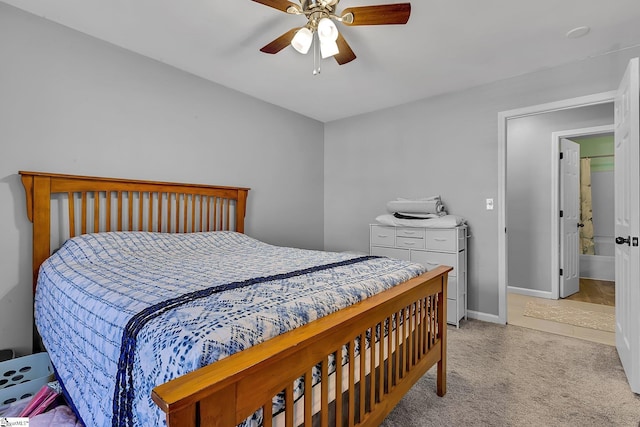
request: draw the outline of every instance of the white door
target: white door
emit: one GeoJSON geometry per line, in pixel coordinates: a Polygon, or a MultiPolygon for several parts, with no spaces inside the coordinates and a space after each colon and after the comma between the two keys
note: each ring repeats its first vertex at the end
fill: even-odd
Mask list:
{"type": "Polygon", "coordinates": [[[615,190],[615,228],[616,238],[615,261],[615,301],[616,323],[616,347],[632,390],[636,393],[640,393],[640,254],[638,246],[638,237],[640,229],[640,145],[639,137],[640,129],[640,96],[638,58],[634,58],[630,62],[616,95],[615,104],[615,170],[614,174],[615,190]]]}
{"type": "Polygon", "coordinates": [[[567,139],[561,139],[560,182],[560,208],[561,212],[560,223],[561,242],[560,247],[561,266],[560,291],[560,297],[565,298],[579,291],[579,238],[580,208],[580,145],[567,139]]]}

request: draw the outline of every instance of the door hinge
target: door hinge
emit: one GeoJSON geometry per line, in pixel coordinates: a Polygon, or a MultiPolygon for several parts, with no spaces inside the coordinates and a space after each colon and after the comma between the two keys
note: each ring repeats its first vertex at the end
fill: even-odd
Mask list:
{"type": "Polygon", "coordinates": [[[563,270],[561,267],[559,274],[560,272],[560,276],[563,276],[563,270]]]}
{"type": "Polygon", "coordinates": [[[559,215],[562,219],[564,212],[563,214],[563,210],[560,210],[560,215],[559,215]]]}
{"type": "Polygon", "coordinates": [[[560,154],[560,160],[562,160],[564,158],[563,153],[563,152],[558,153],[560,154]]]}

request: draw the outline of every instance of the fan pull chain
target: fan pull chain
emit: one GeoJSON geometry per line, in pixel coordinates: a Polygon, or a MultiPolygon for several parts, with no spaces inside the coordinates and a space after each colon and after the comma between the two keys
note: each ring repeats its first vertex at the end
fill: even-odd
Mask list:
{"type": "Polygon", "coordinates": [[[319,37],[317,32],[314,32],[313,37],[313,50],[314,64],[313,75],[319,75],[321,71],[320,62],[321,62],[320,55],[320,42],[319,37]]]}

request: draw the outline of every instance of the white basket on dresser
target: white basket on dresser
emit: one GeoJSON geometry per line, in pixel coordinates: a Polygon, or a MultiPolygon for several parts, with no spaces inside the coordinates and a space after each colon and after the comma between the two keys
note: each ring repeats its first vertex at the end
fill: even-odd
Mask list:
{"type": "Polygon", "coordinates": [[[441,265],[453,266],[453,270],[449,274],[447,292],[447,323],[453,324],[459,327],[461,318],[466,318],[467,300],[467,253],[466,249],[467,227],[461,226],[450,228],[400,227],[370,224],[370,254],[413,261],[423,265],[429,270],[441,265]]]}

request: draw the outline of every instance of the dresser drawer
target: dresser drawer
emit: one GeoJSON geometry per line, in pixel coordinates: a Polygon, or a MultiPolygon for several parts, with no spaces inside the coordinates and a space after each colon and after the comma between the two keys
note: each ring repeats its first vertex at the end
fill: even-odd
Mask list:
{"type": "Polygon", "coordinates": [[[457,276],[458,262],[458,253],[444,253],[424,251],[411,251],[411,261],[419,263],[426,267],[429,271],[440,265],[446,265],[454,268],[449,274],[449,276],[457,276]]]}
{"type": "Polygon", "coordinates": [[[383,247],[371,246],[371,255],[378,256],[382,256],[392,258],[405,260],[410,261],[410,251],[406,249],[402,249],[383,247]]]}
{"type": "Polygon", "coordinates": [[[457,299],[461,297],[463,295],[464,291],[461,286],[459,290],[458,287],[458,278],[455,276],[451,276],[451,274],[448,278],[447,294],[447,298],[452,299],[457,299]]]}
{"type": "Polygon", "coordinates": [[[441,251],[458,252],[458,229],[430,229],[426,231],[426,249],[431,250],[441,251]]]}
{"type": "Polygon", "coordinates": [[[425,235],[425,229],[423,228],[396,228],[396,236],[398,237],[402,237],[417,238],[424,239],[425,235]]]}
{"type": "Polygon", "coordinates": [[[371,226],[371,235],[370,237],[372,245],[395,246],[395,228],[391,227],[377,226],[371,226]]]}
{"type": "Polygon", "coordinates": [[[417,249],[424,249],[424,239],[422,238],[400,237],[396,237],[396,246],[400,248],[417,249]]]}
{"type": "Polygon", "coordinates": [[[465,316],[465,308],[464,299],[454,300],[456,299],[447,299],[447,323],[451,324],[458,325],[459,320],[465,316]]]}

